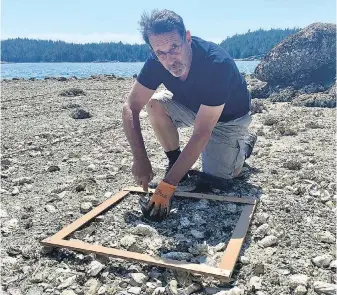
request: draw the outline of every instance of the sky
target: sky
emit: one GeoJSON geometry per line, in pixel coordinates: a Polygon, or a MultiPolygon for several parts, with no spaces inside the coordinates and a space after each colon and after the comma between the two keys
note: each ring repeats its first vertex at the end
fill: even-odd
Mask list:
{"type": "Polygon", "coordinates": [[[262,28],[267,30],[273,28],[290,28],[297,27],[302,28],[315,22],[323,22],[336,23],[336,0],[210,0],[172,0],[168,1],[150,0],[129,0],[125,1],[105,0],[1,0],[1,39],[21,37],[49,40],[60,40],[77,43],[104,42],[143,43],[139,30],[139,24],[140,16],[144,11],[148,12],[154,9],[169,9],[174,11],[183,18],[186,28],[190,30],[192,35],[218,43],[230,36],[256,30],[262,28]]]}

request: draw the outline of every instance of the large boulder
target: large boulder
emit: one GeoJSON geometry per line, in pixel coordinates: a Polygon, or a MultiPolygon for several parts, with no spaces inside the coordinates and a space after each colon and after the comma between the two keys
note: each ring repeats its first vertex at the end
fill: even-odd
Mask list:
{"type": "Polygon", "coordinates": [[[262,60],[255,70],[256,78],[266,82],[271,85],[293,86],[298,89],[312,82],[323,85],[326,89],[333,83],[336,73],[336,25],[327,23],[314,23],[283,40],[268,53],[262,60]]]}

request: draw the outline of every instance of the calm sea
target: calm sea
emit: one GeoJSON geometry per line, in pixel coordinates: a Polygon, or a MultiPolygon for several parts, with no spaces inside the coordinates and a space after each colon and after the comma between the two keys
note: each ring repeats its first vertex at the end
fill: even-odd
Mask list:
{"type": "MultiPolygon", "coordinates": [[[[92,75],[107,74],[113,74],[124,77],[131,77],[135,74],[139,73],[144,63],[142,62],[133,63],[123,62],[118,63],[17,63],[1,64],[1,78],[4,79],[4,78],[8,79],[16,77],[21,78],[33,78],[42,79],[47,76],[52,77],[59,77],[61,76],[66,77],[75,76],[81,78],[88,77],[92,75]]],[[[244,72],[248,74],[253,73],[259,61],[235,61],[240,72],[244,72]]]]}

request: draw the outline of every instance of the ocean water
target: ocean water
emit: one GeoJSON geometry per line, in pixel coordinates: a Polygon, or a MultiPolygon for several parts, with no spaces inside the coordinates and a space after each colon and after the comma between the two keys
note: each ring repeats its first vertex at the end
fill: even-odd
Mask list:
{"type": "MultiPolygon", "coordinates": [[[[1,64],[1,79],[10,79],[15,77],[20,78],[33,78],[42,79],[47,76],[52,77],[68,77],[75,76],[79,78],[84,78],[92,75],[107,74],[113,74],[124,77],[131,77],[135,74],[139,74],[140,71],[144,63],[140,62],[130,63],[132,62],[119,62],[115,63],[15,63],[1,64]]],[[[236,63],[240,72],[244,72],[248,74],[253,73],[259,61],[238,61],[236,63]]]]}

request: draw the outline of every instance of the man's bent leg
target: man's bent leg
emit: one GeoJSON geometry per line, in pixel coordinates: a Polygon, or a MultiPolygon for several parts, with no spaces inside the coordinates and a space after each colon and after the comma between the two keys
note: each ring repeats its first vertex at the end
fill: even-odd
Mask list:
{"type": "Polygon", "coordinates": [[[179,146],[179,135],[176,126],[174,125],[165,108],[158,98],[157,100],[154,96],[154,98],[150,100],[146,106],[147,110],[150,120],[152,126],[155,132],[156,136],[163,148],[165,152],[176,150],[179,146]]]}
{"type": "Polygon", "coordinates": [[[242,117],[226,123],[219,122],[214,129],[210,140],[202,154],[202,161],[203,171],[209,174],[227,179],[232,179],[238,176],[242,169],[246,156],[246,147],[245,138],[248,133],[248,127],[251,122],[251,115],[249,114],[242,117]]]}

